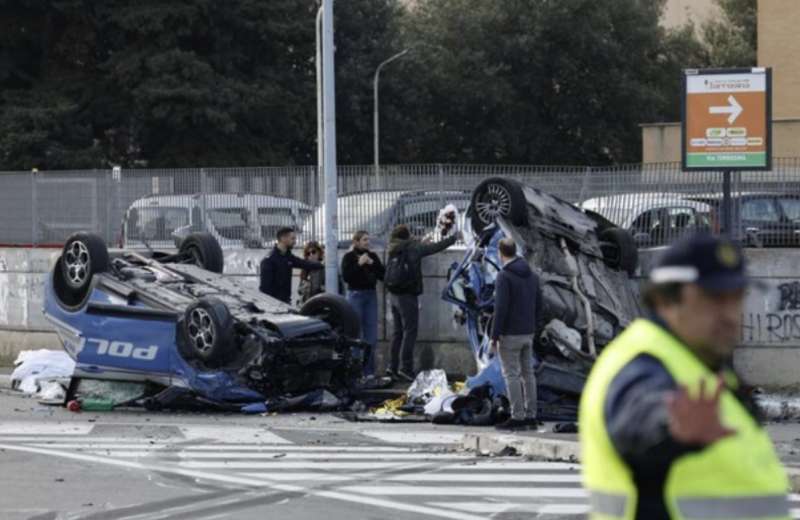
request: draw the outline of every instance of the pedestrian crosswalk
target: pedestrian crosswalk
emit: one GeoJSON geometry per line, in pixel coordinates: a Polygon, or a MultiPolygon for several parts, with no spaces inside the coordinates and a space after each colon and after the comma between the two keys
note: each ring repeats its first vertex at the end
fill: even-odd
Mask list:
{"type": "MultiPolygon", "coordinates": [[[[584,518],[588,510],[588,496],[582,487],[578,464],[533,461],[518,457],[478,457],[472,454],[415,442],[401,443],[402,437],[371,437],[372,443],[314,444],[295,443],[288,434],[261,431],[263,441],[253,442],[253,436],[241,431],[231,439],[182,432],[180,436],[157,438],[120,437],[83,434],[62,435],[0,434],[0,446],[16,445],[35,453],[78,457],[82,460],[110,463],[133,468],[148,469],[257,489],[261,487],[359,504],[385,510],[417,514],[417,518],[496,519],[527,518],[584,518]]],[[[800,518],[800,496],[792,495],[793,518],[800,518]]],[[[417,439],[430,438],[420,434],[417,439]]]]}

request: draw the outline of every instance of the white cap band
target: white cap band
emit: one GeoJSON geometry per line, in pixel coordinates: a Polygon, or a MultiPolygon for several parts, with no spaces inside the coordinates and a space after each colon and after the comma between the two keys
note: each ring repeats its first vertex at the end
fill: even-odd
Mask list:
{"type": "Polygon", "coordinates": [[[697,281],[699,277],[699,272],[697,268],[692,266],[665,266],[652,269],[650,276],[650,281],[657,284],[670,283],[691,283],[697,281]]]}

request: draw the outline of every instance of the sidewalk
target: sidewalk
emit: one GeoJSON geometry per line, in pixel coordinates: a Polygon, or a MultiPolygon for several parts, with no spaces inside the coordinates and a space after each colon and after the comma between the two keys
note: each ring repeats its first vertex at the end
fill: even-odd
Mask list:
{"type": "MultiPolygon", "coordinates": [[[[552,434],[553,423],[548,423],[538,431],[527,431],[506,433],[489,430],[470,432],[466,432],[462,446],[464,450],[487,454],[508,453],[512,450],[519,455],[547,461],[557,461],[578,463],[580,459],[580,452],[577,434],[552,434]]],[[[792,493],[800,493],[800,423],[774,423],[767,425],[767,430],[775,445],[778,453],[789,474],[792,493]]]]}

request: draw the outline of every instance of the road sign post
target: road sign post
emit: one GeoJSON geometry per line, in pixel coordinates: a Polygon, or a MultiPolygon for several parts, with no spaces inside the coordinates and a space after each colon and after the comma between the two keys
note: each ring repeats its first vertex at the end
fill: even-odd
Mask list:
{"type": "Polygon", "coordinates": [[[688,69],[684,71],[684,85],[682,103],[682,166],[684,171],[723,171],[723,216],[724,232],[732,238],[738,238],[733,226],[733,218],[731,204],[731,174],[735,171],[771,170],[771,68],[748,68],[743,69],[688,69]]]}

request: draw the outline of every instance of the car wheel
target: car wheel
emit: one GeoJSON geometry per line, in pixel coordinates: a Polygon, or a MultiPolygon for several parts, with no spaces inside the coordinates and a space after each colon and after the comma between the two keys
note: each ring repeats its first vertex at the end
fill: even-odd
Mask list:
{"type": "Polygon", "coordinates": [[[359,317],[355,310],[345,298],[339,295],[325,293],[315,296],[306,301],[300,309],[300,313],[306,316],[316,317],[326,322],[338,333],[349,338],[360,338],[361,325],[359,317]]]}
{"type": "Polygon", "coordinates": [[[629,232],[620,228],[610,228],[601,232],[599,238],[602,244],[604,241],[608,246],[602,247],[605,262],[611,268],[624,271],[631,276],[635,274],[638,264],[638,250],[635,241],[629,232]]]}
{"type": "Polygon", "coordinates": [[[521,185],[515,181],[502,178],[490,178],[480,183],[473,193],[470,209],[471,224],[474,231],[480,233],[489,225],[501,217],[516,225],[522,225],[526,224],[527,204],[521,185]]]}
{"type": "Polygon", "coordinates": [[[187,353],[191,356],[199,359],[209,366],[218,366],[226,362],[235,351],[234,344],[234,321],[227,306],[219,299],[212,297],[204,297],[189,306],[186,311],[183,322],[183,335],[187,353]]]}
{"type": "Polygon", "coordinates": [[[182,258],[184,262],[193,264],[203,269],[220,274],[223,272],[224,262],[223,253],[218,241],[209,233],[192,233],[180,244],[179,254],[182,258]]]}
{"type": "Polygon", "coordinates": [[[89,292],[93,275],[109,270],[110,263],[108,250],[103,239],[96,235],[83,232],[72,234],[67,240],[54,270],[54,287],[57,298],[69,307],[78,305],[85,299],[89,292]]]}

